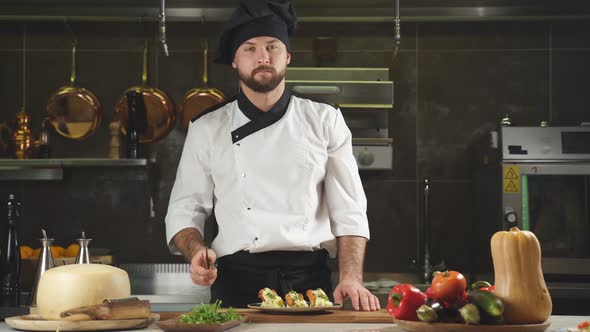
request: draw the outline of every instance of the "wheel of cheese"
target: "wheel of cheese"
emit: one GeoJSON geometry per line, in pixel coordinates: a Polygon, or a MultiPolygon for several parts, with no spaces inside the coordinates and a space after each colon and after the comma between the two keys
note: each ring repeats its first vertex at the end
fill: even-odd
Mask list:
{"type": "Polygon", "coordinates": [[[40,280],[37,291],[37,304],[38,314],[45,320],[61,320],[60,313],[67,310],[84,306],[99,304],[106,299],[130,298],[130,284],[127,272],[123,270],[109,265],[95,264],[73,264],[56,267],[45,271],[40,280]]]}

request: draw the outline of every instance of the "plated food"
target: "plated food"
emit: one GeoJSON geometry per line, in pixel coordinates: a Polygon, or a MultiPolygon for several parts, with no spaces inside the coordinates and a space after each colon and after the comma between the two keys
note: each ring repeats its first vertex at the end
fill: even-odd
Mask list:
{"type": "Polygon", "coordinates": [[[306,294],[309,300],[309,305],[305,300],[302,294],[292,290],[285,295],[285,301],[280,297],[274,289],[264,288],[259,291],[258,296],[261,300],[260,306],[263,307],[280,308],[285,307],[285,302],[287,307],[330,307],[335,306],[321,288],[307,290],[306,294]]]}
{"type": "Polygon", "coordinates": [[[333,306],[333,304],[325,293],[321,288],[317,288],[319,289],[311,290],[312,289],[307,290],[306,294],[308,297],[310,301],[310,306],[315,307],[329,307],[333,306]]]}
{"type": "Polygon", "coordinates": [[[321,288],[313,289],[308,289],[305,293],[309,301],[307,301],[302,293],[292,290],[285,294],[284,302],[282,297],[274,290],[269,288],[264,288],[259,291],[258,296],[262,302],[258,303],[250,304],[247,307],[269,312],[294,313],[302,313],[323,312],[323,311],[340,309],[342,305],[333,303],[321,288]]]}
{"type": "Polygon", "coordinates": [[[259,291],[258,296],[261,300],[261,306],[264,307],[284,307],[284,303],[282,298],[278,295],[274,289],[266,288],[264,288],[259,291]]]}
{"type": "Polygon", "coordinates": [[[286,294],[285,297],[287,307],[307,307],[309,306],[305,300],[302,294],[298,293],[292,290],[286,294]]]}

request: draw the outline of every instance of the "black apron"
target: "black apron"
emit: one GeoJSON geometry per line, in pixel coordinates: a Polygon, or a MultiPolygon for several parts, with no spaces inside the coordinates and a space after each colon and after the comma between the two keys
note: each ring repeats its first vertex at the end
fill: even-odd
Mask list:
{"type": "Polygon", "coordinates": [[[211,288],[211,304],[219,299],[224,307],[245,308],[249,304],[261,302],[258,296],[259,290],[266,287],[273,289],[282,297],[292,289],[304,295],[307,289],[322,288],[330,298],[332,294],[331,273],[327,264],[327,250],[318,251],[274,251],[259,253],[252,253],[241,251],[234,254],[221,257],[217,261],[218,276],[211,288]]]}

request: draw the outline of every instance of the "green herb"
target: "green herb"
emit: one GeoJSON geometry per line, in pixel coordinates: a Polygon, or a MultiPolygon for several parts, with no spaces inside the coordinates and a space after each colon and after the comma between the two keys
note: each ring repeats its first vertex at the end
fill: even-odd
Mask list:
{"type": "Polygon", "coordinates": [[[242,316],[237,313],[234,309],[230,307],[225,311],[220,311],[221,301],[217,300],[212,304],[200,304],[192,308],[190,312],[181,315],[179,319],[179,323],[200,324],[206,324],[223,323],[231,320],[235,320],[242,319],[242,316]]]}
{"type": "Polygon", "coordinates": [[[329,301],[329,299],[326,294],[320,293],[319,294],[318,292],[317,297],[324,300],[329,301]]]}

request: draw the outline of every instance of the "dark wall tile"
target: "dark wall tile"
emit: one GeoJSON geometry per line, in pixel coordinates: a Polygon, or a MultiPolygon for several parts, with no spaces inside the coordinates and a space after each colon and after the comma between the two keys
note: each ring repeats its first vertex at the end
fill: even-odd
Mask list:
{"type": "Polygon", "coordinates": [[[419,50],[454,50],[497,49],[526,49],[549,48],[549,24],[542,22],[532,22],[528,23],[518,22],[482,22],[478,23],[422,23],[418,25],[419,37],[419,50]]]}
{"type": "Polygon", "coordinates": [[[416,129],[417,121],[416,117],[417,113],[417,94],[418,80],[416,66],[416,53],[412,52],[399,52],[391,68],[391,78],[394,82],[394,106],[393,110],[389,115],[389,137],[393,138],[393,170],[391,175],[397,179],[415,179],[416,175],[416,129]]]}
{"type": "Polygon", "coordinates": [[[10,123],[14,121],[14,115],[21,110],[22,104],[23,89],[22,56],[21,52],[15,51],[0,51],[0,98],[3,102],[3,105],[0,109],[0,122],[10,123]]]}
{"type": "Polygon", "coordinates": [[[469,170],[475,166],[470,159],[469,153],[472,146],[480,142],[490,129],[496,128],[503,114],[509,114],[516,125],[535,125],[549,117],[548,101],[549,87],[549,61],[548,52],[530,51],[498,52],[474,52],[424,53],[419,55],[418,93],[419,97],[418,114],[417,162],[422,175],[450,179],[467,179],[471,177],[469,170]]]}
{"type": "Polygon", "coordinates": [[[590,114],[588,107],[587,95],[588,77],[590,77],[590,65],[588,61],[590,54],[590,49],[585,50],[554,50],[552,57],[552,91],[553,95],[552,100],[552,125],[561,126],[576,126],[583,122],[590,122],[590,114]]]}
{"type": "Polygon", "coordinates": [[[368,243],[366,257],[365,270],[372,272],[386,272],[407,271],[410,260],[416,257],[416,195],[414,182],[372,180],[371,177],[363,177],[363,182],[368,202],[368,215],[371,233],[371,239],[368,243]]]}
{"type": "Polygon", "coordinates": [[[156,31],[156,25],[153,23],[148,23],[120,22],[116,23],[108,22],[68,22],[67,24],[63,22],[36,22],[27,25],[27,45],[30,49],[53,50],[64,50],[71,49],[73,41],[77,39],[78,49],[94,49],[111,50],[115,49],[132,50],[142,50],[145,40],[151,41],[157,38],[156,31]]]}
{"type": "Polygon", "coordinates": [[[167,32],[167,43],[171,51],[179,51],[188,50],[195,51],[204,49],[205,41],[208,41],[210,57],[212,57],[218,46],[218,39],[223,29],[223,24],[219,22],[212,22],[204,24],[200,22],[168,22],[166,26],[167,32]]]}
{"type": "Polygon", "coordinates": [[[23,45],[23,31],[26,32],[26,28],[23,23],[15,22],[0,22],[0,50],[7,50],[22,49],[23,45]]]}
{"type": "Polygon", "coordinates": [[[418,194],[419,198],[418,202],[420,221],[421,255],[423,255],[427,230],[429,232],[431,265],[437,265],[444,261],[448,269],[457,270],[467,273],[472,265],[473,255],[471,255],[473,237],[469,234],[473,233],[472,227],[477,227],[476,220],[472,220],[473,213],[472,208],[472,186],[470,182],[464,182],[442,181],[435,178],[430,178],[429,192],[430,214],[430,230],[426,228],[425,213],[424,184],[419,181],[418,194]]]}
{"type": "Polygon", "coordinates": [[[50,50],[64,50],[71,49],[73,41],[76,39],[76,35],[71,33],[66,24],[62,22],[58,23],[52,22],[37,22],[27,24],[27,48],[33,50],[33,49],[50,50]]]}
{"type": "MultiPolygon", "coordinates": [[[[349,42],[359,38],[364,40],[365,47],[369,49],[380,49],[382,48],[392,50],[393,48],[394,27],[392,23],[365,23],[367,22],[342,23],[335,24],[327,23],[301,22],[293,36],[301,42],[306,39],[312,39],[319,36],[325,37],[328,36],[337,37],[339,46],[343,49],[350,45],[349,42]]],[[[401,35],[401,41],[400,48],[405,50],[410,49],[414,49],[416,44],[416,24],[404,22],[403,19],[400,27],[401,35]]],[[[306,44],[311,46],[311,40],[306,44]]]]}
{"type": "Polygon", "coordinates": [[[565,22],[556,22],[551,24],[551,35],[552,47],[553,49],[568,48],[590,48],[590,38],[588,38],[588,33],[590,30],[590,22],[586,21],[569,21],[565,22]]]}

